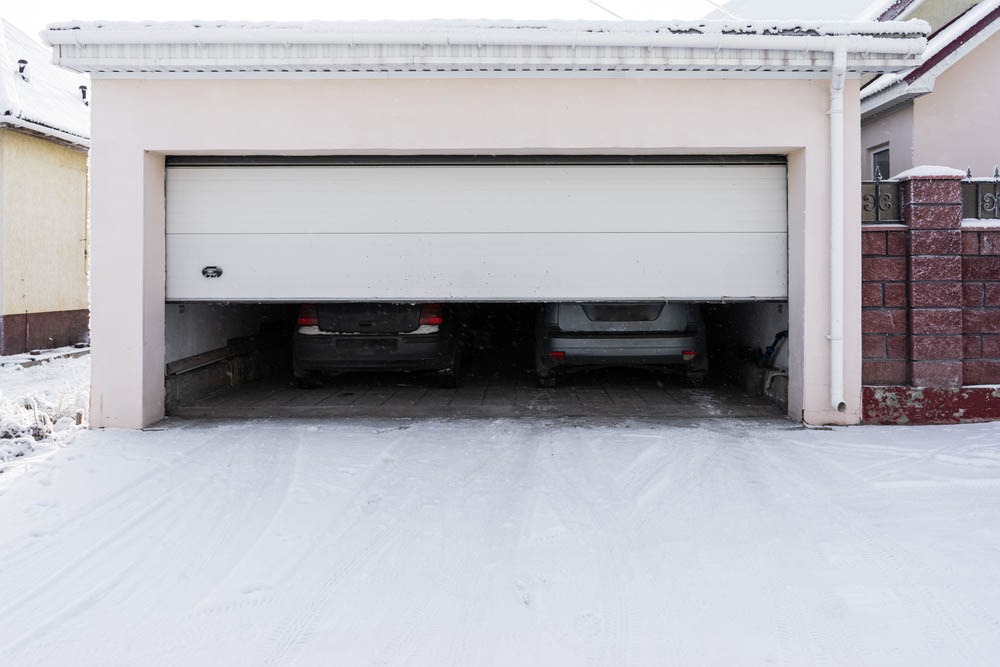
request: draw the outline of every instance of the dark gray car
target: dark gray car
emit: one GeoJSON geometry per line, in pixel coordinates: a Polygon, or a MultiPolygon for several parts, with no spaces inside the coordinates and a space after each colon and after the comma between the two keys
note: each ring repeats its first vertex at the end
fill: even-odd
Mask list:
{"type": "Polygon", "coordinates": [[[348,371],[435,371],[442,386],[457,386],[460,354],[450,316],[441,304],[363,302],[359,303],[326,303],[301,305],[293,340],[293,370],[297,383],[303,386],[316,386],[323,376],[348,371]]]}
{"type": "Polygon", "coordinates": [[[701,384],[708,370],[704,329],[699,305],[661,301],[629,302],[576,303],[568,302],[544,304],[541,309],[536,332],[536,373],[540,386],[554,386],[559,373],[576,369],[616,366],[647,366],[668,368],[682,372],[691,384],[701,384]]]}

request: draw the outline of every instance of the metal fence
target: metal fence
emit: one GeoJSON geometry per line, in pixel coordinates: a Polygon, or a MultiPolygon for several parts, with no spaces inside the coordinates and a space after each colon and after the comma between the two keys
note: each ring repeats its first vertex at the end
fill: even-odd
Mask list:
{"type": "MultiPolygon", "coordinates": [[[[889,180],[882,180],[877,173],[874,180],[862,182],[862,224],[898,224],[903,222],[901,201],[902,189],[900,182],[889,180]]],[[[1000,169],[995,169],[993,176],[986,178],[974,178],[970,171],[962,184],[963,219],[1000,219],[1000,169]]]]}

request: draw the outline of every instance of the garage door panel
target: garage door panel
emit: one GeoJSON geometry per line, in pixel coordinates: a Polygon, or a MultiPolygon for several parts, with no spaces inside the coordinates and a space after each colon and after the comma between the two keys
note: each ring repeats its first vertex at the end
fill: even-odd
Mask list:
{"type": "Polygon", "coordinates": [[[750,298],[779,299],[787,295],[785,255],[787,243],[786,233],[728,234],[682,233],[506,234],[169,234],[167,240],[167,298],[173,300],[307,301],[312,300],[531,300],[663,298],[684,299],[750,298]],[[201,270],[208,265],[222,268],[222,276],[207,279],[201,270]]]}
{"type": "Polygon", "coordinates": [[[787,231],[784,165],[577,165],[381,166],[173,167],[167,171],[168,233],[194,234],[293,233],[396,233],[625,232],[629,233],[676,232],[762,233],[787,231]]]}

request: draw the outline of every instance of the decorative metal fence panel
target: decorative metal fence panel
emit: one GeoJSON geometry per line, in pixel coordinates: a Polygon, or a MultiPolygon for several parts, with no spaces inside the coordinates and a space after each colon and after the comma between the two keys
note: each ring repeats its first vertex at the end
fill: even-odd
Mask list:
{"type": "Polygon", "coordinates": [[[902,223],[902,210],[900,204],[900,186],[898,182],[877,180],[862,182],[862,223],[872,224],[883,223],[902,223]]]}
{"type": "Polygon", "coordinates": [[[962,191],[963,218],[970,219],[1000,219],[1000,173],[995,172],[994,177],[990,179],[969,179],[962,182],[962,191]]]}

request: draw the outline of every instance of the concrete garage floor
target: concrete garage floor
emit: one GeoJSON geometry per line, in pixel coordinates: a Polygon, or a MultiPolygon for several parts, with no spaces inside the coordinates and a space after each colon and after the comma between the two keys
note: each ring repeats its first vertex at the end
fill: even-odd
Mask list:
{"type": "Polygon", "coordinates": [[[783,417],[779,409],[762,397],[749,396],[734,386],[712,383],[693,389],[670,377],[642,370],[613,369],[568,375],[555,390],[536,387],[533,372],[512,369],[504,372],[465,373],[459,389],[439,389],[431,376],[400,374],[345,374],[329,380],[322,388],[306,390],[294,387],[289,378],[254,383],[221,392],[174,409],[172,416],[229,418],[272,417],[432,418],[437,417],[584,417],[695,418],[720,417],[773,419],[783,417]]]}

